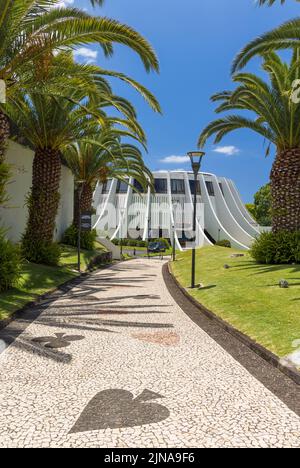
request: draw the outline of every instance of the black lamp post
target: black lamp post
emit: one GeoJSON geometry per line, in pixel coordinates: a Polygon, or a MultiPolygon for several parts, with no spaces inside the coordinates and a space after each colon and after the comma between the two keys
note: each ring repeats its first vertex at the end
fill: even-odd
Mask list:
{"type": "Polygon", "coordinates": [[[175,232],[176,230],[175,223],[172,227],[173,234],[172,237],[172,254],[173,262],[177,261],[176,260],[176,243],[175,232]]]}
{"type": "Polygon", "coordinates": [[[125,212],[125,210],[126,209],[122,208],[120,210],[120,244],[120,250],[121,260],[123,257],[123,224],[125,212]]]}
{"type": "Polygon", "coordinates": [[[193,217],[193,228],[194,238],[192,254],[192,267],[191,284],[191,288],[194,289],[196,285],[195,282],[196,260],[196,226],[197,204],[197,188],[198,176],[201,166],[202,160],[205,154],[204,152],[189,152],[188,155],[191,161],[192,168],[194,175],[194,194],[193,217]]]}
{"type": "Polygon", "coordinates": [[[82,217],[81,208],[81,199],[85,181],[81,180],[82,181],[77,181],[77,186],[78,206],[78,228],[77,249],[77,265],[78,271],[80,274],[81,270],[81,215],[82,217]]]}

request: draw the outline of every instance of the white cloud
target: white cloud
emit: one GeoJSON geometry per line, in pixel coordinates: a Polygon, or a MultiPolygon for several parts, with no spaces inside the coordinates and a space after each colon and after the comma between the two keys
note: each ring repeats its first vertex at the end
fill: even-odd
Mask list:
{"type": "Polygon", "coordinates": [[[98,52],[89,48],[85,47],[83,47],[76,49],[74,52],[74,57],[80,57],[86,59],[90,62],[92,62],[96,61],[98,54],[98,52]]]}
{"type": "Polygon", "coordinates": [[[160,160],[160,162],[167,164],[182,164],[190,161],[189,157],[187,156],[179,156],[171,155],[160,160]]]}
{"type": "Polygon", "coordinates": [[[62,0],[56,3],[56,4],[51,7],[53,8],[64,8],[72,6],[74,4],[74,0],[62,0]]]}
{"type": "Polygon", "coordinates": [[[219,146],[213,150],[214,152],[230,156],[234,155],[239,153],[240,151],[237,147],[233,146],[219,146]]]}

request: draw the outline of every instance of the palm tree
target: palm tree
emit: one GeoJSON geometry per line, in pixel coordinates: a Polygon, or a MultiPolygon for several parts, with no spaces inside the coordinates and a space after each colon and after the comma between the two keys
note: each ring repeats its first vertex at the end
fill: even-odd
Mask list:
{"type": "MultiPolygon", "coordinates": [[[[295,53],[290,65],[283,63],[278,55],[272,53],[264,58],[263,69],[268,73],[270,82],[266,82],[254,74],[246,73],[235,75],[233,80],[240,85],[233,91],[225,91],[212,97],[212,101],[221,103],[216,112],[236,110],[246,110],[254,114],[253,118],[236,114],[227,116],[212,122],[204,129],[199,139],[199,145],[203,146],[211,135],[215,135],[215,143],[219,142],[229,133],[238,129],[249,129],[257,133],[276,147],[277,152],[271,173],[273,224],[273,231],[298,231],[300,226],[300,216],[299,212],[300,200],[300,105],[295,103],[291,99],[292,84],[299,75],[299,66],[298,53],[295,53]]],[[[266,153],[270,152],[270,145],[266,153]]]]}
{"type": "MultiPolygon", "coordinates": [[[[32,74],[27,71],[35,63],[39,64],[43,60],[47,61],[50,54],[57,49],[74,48],[79,45],[91,43],[98,43],[107,55],[111,55],[113,51],[113,43],[119,43],[129,47],[139,54],[147,71],[154,70],[158,71],[159,67],[157,58],[151,46],[143,37],[130,27],[117,21],[102,17],[93,17],[82,11],[75,8],[50,8],[59,4],[59,0],[0,0],[0,79],[6,83],[8,101],[13,102],[16,95],[20,89],[33,91],[36,87],[36,81],[32,81],[32,74]]],[[[10,134],[9,125],[6,113],[6,104],[1,104],[0,109],[0,164],[3,159],[7,143],[10,134]]],[[[93,4],[102,4],[102,0],[91,0],[93,4]]]]}
{"type": "Polygon", "coordinates": [[[144,189],[151,183],[152,177],[151,173],[144,164],[141,151],[135,145],[121,143],[121,141],[118,129],[108,129],[105,131],[102,130],[94,141],[87,141],[83,140],[68,147],[63,153],[64,158],[75,177],[75,181],[82,182],[80,198],[77,191],[75,198],[74,225],[78,226],[79,200],[81,212],[87,212],[92,210],[93,193],[95,186],[98,181],[105,182],[110,178],[114,178],[128,183],[128,177],[134,177],[144,189]]]}

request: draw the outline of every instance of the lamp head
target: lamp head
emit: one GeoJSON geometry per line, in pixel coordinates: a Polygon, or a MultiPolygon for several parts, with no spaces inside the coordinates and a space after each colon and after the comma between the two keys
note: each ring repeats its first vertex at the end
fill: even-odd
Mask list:
{"type": "Polygon", "coordinates": [[[189,152],[188,155],[191,161],[191,163],[194,174],[198,174],[199,170],[200,171],[202,160],[205,155],[205,153],[204,152],[196,151],[194,152],[189,152]]]}

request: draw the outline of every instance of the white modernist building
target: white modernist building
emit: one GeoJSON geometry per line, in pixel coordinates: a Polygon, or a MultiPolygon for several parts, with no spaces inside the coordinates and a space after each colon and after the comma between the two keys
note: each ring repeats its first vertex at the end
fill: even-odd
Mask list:
{"type": "Polygon", "coordinates": [[[195,187],[193,172],[167,171],[153,172],[155,191],[149,189],[146,194],[135,179],[128,179],[128,184],[115,180],[110,180],[105,184],[97,184],[94,196],[94,206],[96,213],[94,220],[94,226],[100,237],[108,236],[112,240],[118,238],[130,238],[146,240],[161,237],[175,239],[178,249],[189,248],[195,238],[197,246],[211,245],[219,240],[228,239],[233,247],[244,250],[249,248],[254,240],[260,234],[260,227],[250,215],[242,201],[234,182],[225,178],[206,173],[200,173],[195,187]],[[197,190],[197,228],[195,237],[192,227],[194,191],[197,190]],[[136,189],[142,192],[137,194],[136,189]]]}

